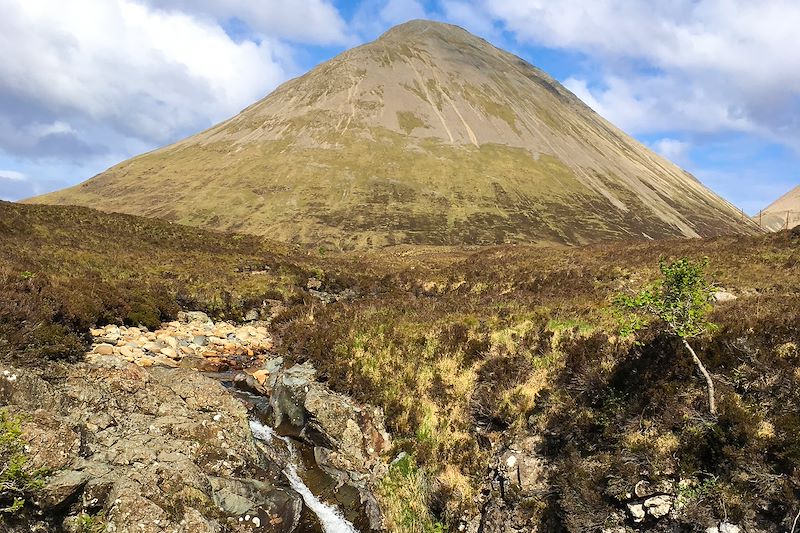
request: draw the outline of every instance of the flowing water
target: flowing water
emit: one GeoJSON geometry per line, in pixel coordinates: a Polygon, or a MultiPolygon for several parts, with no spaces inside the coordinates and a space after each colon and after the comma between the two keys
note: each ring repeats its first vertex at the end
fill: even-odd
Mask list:
{"type": "Polygon", "coordinates": [[[275,433],[272,428],[256,420],[250,420],[250,427],[254,437],[266,443],[271,443],[275,438],[284,442],[289,453],[289,461],[283,469],[283,473],[290,485],[302,498],[305,504],[318,518],[324,533],[358,533],[357,529],[346,519],[338,508],[322,501],[311,491],[298,474],[297,455],[292,441],[275,433]]]}

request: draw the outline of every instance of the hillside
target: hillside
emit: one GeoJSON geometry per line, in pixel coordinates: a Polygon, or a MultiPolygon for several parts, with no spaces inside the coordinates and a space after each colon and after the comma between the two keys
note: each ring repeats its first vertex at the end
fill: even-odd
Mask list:
{"type": "Polygon", "coordinates": [[[128,160],[77,186],[30,200],[36,203],[85,205],[105,210],[155,217],[200,227],[270,236],[279,240],[337,249],[350,249],[399,244],[453,245],[540,242],[571,244],[627,239],[709,236],[757,231],[753,223],[679,167],[660,157],[604,120],[543,71],[455,26],[415,20],[392,29],[376,41],[348,51],[289,82],[229,120],[175,144],[128,160]]]}
{"type": "Polygon", "coordinates": [[[798,186],[788,192],[763,210],[760,214],[755,216],[754,220],[764,228],[770,231],[779,231],[785,229],[790,229],[800,224],[800,186],[798,186]]]}
{"type": "MultiPolygon", "coordinates": [[[[409,455],[389,468],[375,492],[390,532],[449,531],[480,527],[486,532],[629,530],[705,530],[726,521],[750,532],[788,531],[800,505],[800,381],[797,325],[800,321],[800,232],[571,247],[500,246],[477,249],[406,247],[338,254],[299,250],[252,236],[216,233],[161,221],[76,207],[0,204],[0,280],[0,366],[17,365],[13,378],[0,379],[0,398],[27,416],[28,424],[57,428],[44,436],[75,435],[110,412],[119,421],[94,437],[87,432],[73,452],[82,466],[84,450],[103,450],[105,435],[149,434],[155,412],[180,428],[203,428],[223,409],[226,441],[214,431],[178,432],[202,443],[190,459],[217,464],[218,454],[244,453],[253,447],[233,401],[184,369],[91,366],[58,361],[81,361],[90,341],[89,328],[109,324],[155,328],[182,310],[204,310],[216,319],[240,320],[251,308],[270,318],[269,329],[285,361],[313,364],[328,387],[357,401],[383,407],[394,447],[381,455],[387,465],[405,451],[409,455]],[[659,258],[713,258],[706,275],[726,291],[711,317],[720,327],[695,343],[718,387],[719,417],[708,416],[704,385],[691,360],[673,340],[648,330],[636,343],[619,337],[610,297],[655,279],[659,258]],[[57,427],[37,397],[64,385],[72,395],[63,402],[66,413],[86,408],[89,422],[57,427]],[[630,510],[653,497],[667,502],[668,515],[649,511],[639,523],[630,510]],[[35,382],[39,388],[16,396],[8,392],[35,382]],[[326,296],[348,294],[337,302],[326,296]]],[[[156,471],[151,492],[175,497],[139,510],[145,516],[158,516],[170,523],[198,516],[222,520],[185,473],[197,470],[149,457],[147,451],[175,445],[170,438],[150,437],[137,446],[133,475],[156,471]]],[[[139,494],[129,489],[91,512],[111,520],[139,494]]],[[[39,507],[29,503],[23,511],[40,521],[39,507]]],[[[31,446],[41,446],[42,433],[33,433],[31,446]]],[[[23,520],[15,531],[33,530],[23,520]]],[[[128,468],[122,458],[113,467],[128,468]]]]}

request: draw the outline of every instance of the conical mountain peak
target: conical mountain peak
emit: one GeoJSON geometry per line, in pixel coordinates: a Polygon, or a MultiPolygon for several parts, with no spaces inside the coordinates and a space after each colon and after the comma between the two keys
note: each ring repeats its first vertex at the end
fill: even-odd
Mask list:
{"type": "Polygon", "coordinates": [[[400,39],[409,39],[433,37],[440,38],[454,38],[480,40],[480,39],[459,26],[454,25],[442,22],[422,19],[415,19],[398,25],[388,30],[380,36],[377,42],[382,42],[400,39]]]}
{"type": "Polygon", "coordinates": [[[752,231],[754,224],[688,174],[616,129],[544,72],[456,26],[417,19],[391,29],[374,42],[349,50],[282,86],[235,117],[172,146],[126,161],[77,187],[41,197],[36,201],[90,205],[104,209],[160,217],[192,225],[262,234],[295,242],[346,248],[408,243],[449,245],[541,241],[573,244],[611,239],[708,235],[752,231]]]}

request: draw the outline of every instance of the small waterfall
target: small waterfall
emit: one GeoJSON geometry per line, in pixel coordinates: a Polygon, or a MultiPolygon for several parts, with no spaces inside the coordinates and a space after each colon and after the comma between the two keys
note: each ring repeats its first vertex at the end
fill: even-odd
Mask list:
{"type": "Polygon", "coordinates": [[[296,457],[293,444],[290,439],[276,434],[272,428],[254,420],[250,420],[250,427],[254,437],[266,443],[270,443],[273,439],[277,438],[285,443],[290,454],[290,459],[283,472],[293,490],[300,494],[307,507],[316,514],[325,533],[358,533],[354,526],[344,518],[338,508],[319,500],[305,484],[297,472],[296,457]]]}

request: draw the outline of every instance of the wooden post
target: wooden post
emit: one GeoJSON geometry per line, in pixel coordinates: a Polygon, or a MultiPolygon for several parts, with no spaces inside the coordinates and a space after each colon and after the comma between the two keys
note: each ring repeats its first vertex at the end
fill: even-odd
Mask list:
{"type": "Polygon", "coordinates": [[[762,218],[763,213],[763,209],[759,211],[759,227],[763,229],[762,218]]]}

